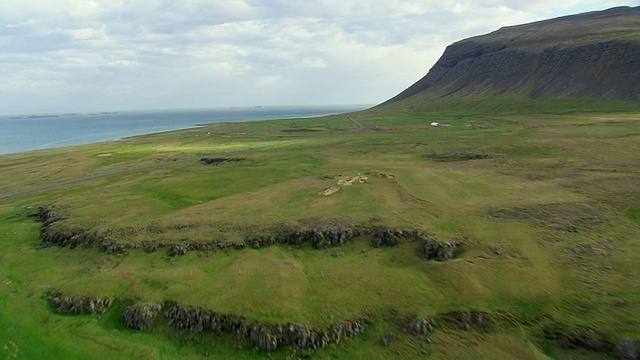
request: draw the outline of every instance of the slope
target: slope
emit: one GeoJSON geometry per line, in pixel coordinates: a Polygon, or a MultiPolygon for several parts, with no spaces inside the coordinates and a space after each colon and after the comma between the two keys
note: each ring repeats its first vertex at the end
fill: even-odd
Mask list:
{"type": "Polygon", "coordinates": [[[463,40],[450,45],[428,74],[401,93],[381,105],[386,105],[415,96],[433,99],[447,97],[521,99],[534,99],[542,97],[561,98],[588,98],[606,100],[640,100],[640,11],[640,7],[619,7],[603,11],[569,16],[522,25],[503,28],[492,33],[463,40]]]}

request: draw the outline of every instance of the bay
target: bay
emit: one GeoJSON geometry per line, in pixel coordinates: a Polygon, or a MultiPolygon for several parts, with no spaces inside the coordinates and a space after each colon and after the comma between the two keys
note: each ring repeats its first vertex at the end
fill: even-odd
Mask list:
{"type": "Polygon", "coordinates": [[[210,109],[184,110],[133,111],[117,112],[31,115],[13,116],[0,116],[0,154],[5,154],[116,140],[131,136],[189,128],[209,123],[311,117],[342,113],[364,109],[368,105],[328,105],[322,106],[247,107],[210,109]]]}

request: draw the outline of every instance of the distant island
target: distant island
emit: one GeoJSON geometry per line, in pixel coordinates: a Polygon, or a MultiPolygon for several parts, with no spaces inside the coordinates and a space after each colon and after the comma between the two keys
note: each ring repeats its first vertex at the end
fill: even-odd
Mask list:
{"type": "Polygon", "coordinates": [[[25,116],[13,116],[8,118],[11,119],[29,119],[48,118],[54,118],[62,116],[60,115],[27,115],[25,116]]]}
{"type": "Polygon", "coordinates": [[[8,119],[29,119],[50,118],[57,118],[63,116],[85,116],[108,115],[117,115],[119,112],[104,112],[94,113],[80,112],[75,113],[54,114],[38,115],[29,115],[13,116],[8,119]]]}

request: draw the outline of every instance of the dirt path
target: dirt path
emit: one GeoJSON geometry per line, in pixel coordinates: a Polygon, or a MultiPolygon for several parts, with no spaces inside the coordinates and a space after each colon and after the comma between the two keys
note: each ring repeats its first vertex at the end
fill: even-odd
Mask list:
{"type": "Polygon", "coordinates": [[[358,130],[365,130],[368,128],[350,115],[346,115],[347,119],[353,124],[358,127],[358,130]]]}

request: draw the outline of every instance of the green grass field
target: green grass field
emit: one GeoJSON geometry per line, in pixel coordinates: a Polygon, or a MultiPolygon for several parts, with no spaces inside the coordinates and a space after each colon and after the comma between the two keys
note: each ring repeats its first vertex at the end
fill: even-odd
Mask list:
{"type": "Polygon", "coordinates": [[[0,357],[12,358],[294,358],[308,354],[315,358],[401,358],[572,359],[612,357],[612,352],[567,345],[543,334],[552,324],[565,330],[588,327],[612,343],[625,338],[640,340],[640,107],[637,103],[604,103],[586,100],[513,102],[467,101],[401,105],[351,114],[368,128],[360,131],[343,115],[320,118],[221,124],[112,142],[0,156],[0,196],[53,184],[48,188],[0,198],[0,357]],[[461,242],[456,258],[442,262],[421,259],[418,242],[403,239],[396,247],[373,248],[368,235],[357,236],[338,248],[314,249],[307,245],[188,252],[183,256],[171,256],[167,246],[150,253],[141,248],[127,250],[126,254],[107,254],[96,246],[39,248],[41,223],[34,216],[43,205],[65,209],[69,217],[52,226],[82,228],[119,244],[241,242],[249,235],[342,222],[362,227],[418,230],[439,242],[461,242]],[[370,322],[364,334],[307,354],[287,346],[270,354],[230,335],[199,334],[189,341],[172,333],[164,320],[159,320],[154,330],[137,332],[126,327],[120,318],[126,305],[170,302],[226,313],[239,314],[253,321],[321,326],[365,316],[370,322]],[[43,296],[53,286],[65,294],[114,298],[114,305],[103,315],[58,315],[43,296]],[[452,311],[480,310],[490,316],[492,327],[463,330],[437,319],[452,311]],[[404,316],[435,317],[436,325],[428,340],[404,333],[396,321],[404,316]],[[242,161],[207,165],[198,161],[202,157],[240,157],[242,161]],[[337,180],[363,176],[367,182],[339,186],[337,180]],[[318,192],[338,185],[339,191],[326,197],[318,192]],[[392,332],[396,340],[385,345],[381,339],[392,332]],[[452,126],[430,126],[432,120],[452,126]]]}

